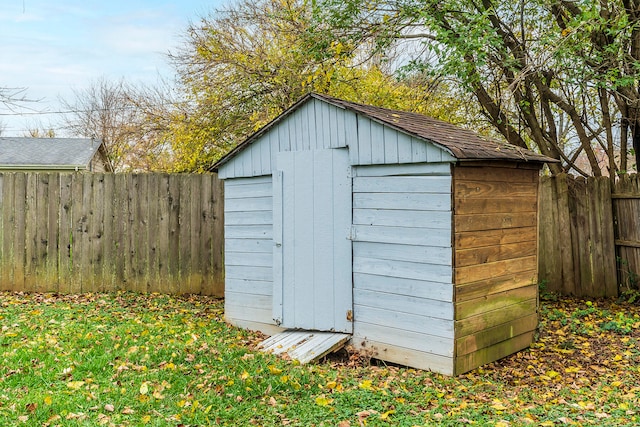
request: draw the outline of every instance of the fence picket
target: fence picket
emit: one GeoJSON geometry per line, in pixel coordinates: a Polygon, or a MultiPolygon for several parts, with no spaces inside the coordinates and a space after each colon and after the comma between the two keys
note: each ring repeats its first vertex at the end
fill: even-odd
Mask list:
{"type": "Polygon", "coordinates": [[[21,173],[0,173],[0,237],[0,290],[72,293],[123,290],[146,292],[223,294],[223,224],[220,209],[222,205],[222,186],[215,175],[137,174],[107,174],[21,173]]]}
{"type": "MultiPolygon", "coordinates": [[[[547,289],[563,294],[584,297],[609,297],[618,295],[618,279],[616,273],[615,223],[620,227],[619,221],[614,221],[612,202],[616,200],[608,177],[576,178],[564,174],[553,177],[546,177],[541,180],[540,215],[539,278],[546,283],[547,289]]],[[[630,180],[623,175],[615,186],[615,192],[627,191],[628,185],[620,183],[630,180]]],[[[626,217],[629,213],[618,212],[626,217]]]]}

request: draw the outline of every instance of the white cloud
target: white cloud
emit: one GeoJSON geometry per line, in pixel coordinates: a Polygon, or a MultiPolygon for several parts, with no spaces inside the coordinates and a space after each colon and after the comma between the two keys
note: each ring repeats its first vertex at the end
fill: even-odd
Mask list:
{"type": "MultiPolygon", "coordinates": [[[[180,44],[180,35],[190,20],[196,20],[219,0],[59,0],[55,1],[37,0],[24,0],[24,9],[22,0],[0,1],[0,86],[28,87],[27,95],[31,98],[46,100],[36,108],[54,111],[60,108],[56,105],[59,95],[70,100],[74,90],[85,88],[102,76],[115,79],[123,77],[135,83],[141,82],[151,84],[157,81],[158,73],[167,76],[171,71],[165,56],[168,51],[173,50],[180,44]]],[[[20,117],[0,116],[0,121],[10,129],[25,129],[27,119],[20,117]]],[[[0,114],[4,110],[0,104],[0,114]]]]}

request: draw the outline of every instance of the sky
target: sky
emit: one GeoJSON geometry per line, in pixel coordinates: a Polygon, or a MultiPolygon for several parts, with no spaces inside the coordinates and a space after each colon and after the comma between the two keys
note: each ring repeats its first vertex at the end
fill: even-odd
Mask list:
{"type": "Polygon", "coordinates": [[[183,43],[183,36],[188,25],[207,15],[215,8],[227,3],[216,0],[0,0],[0,87],[25,88],[24,96],[37,102],[21,104],[26,108],[10,109],[0,103],[0,127],[3,136],[24,136],[28,129],[53,127],[56,131],[62,115],[56,112],[64,110],[59,103],[60,98],[73,102],[74,93],[90,86],[100,78],[117,81],[122,78],[132,83],[155,84],[160,76],[171,79],[174,74],[166,56],[168,52],[177,50],[183,43]]]}

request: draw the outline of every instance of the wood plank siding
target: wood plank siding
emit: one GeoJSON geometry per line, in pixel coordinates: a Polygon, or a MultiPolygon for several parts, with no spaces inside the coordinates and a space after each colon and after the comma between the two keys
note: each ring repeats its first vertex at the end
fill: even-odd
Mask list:
{"type": "Polygon", "coordinates": [[[349,147],[350,165],[359,165],[454,162],[455,158],[444,150],[422,140],[389,128],[371,119],[326,103],[314,98],[293,112],[269,132],[265,133],[235,157],[234,161],[226,163],[219,168],[220,179],[271,175],[277,162],[276,157],[278,152],[287,151],[299,151],[349,147]]]}
{"type": "Polygon", "coordinates": [[[530,344],[537,322],[537,202],[538,168],[490,166],[454,167],[454,264],[455,353],[456,357],[455,372],[459,374],[522,349],[530,344]]]}
{"type": "Polygon", "coordinates": [[[362,166],[355,169],[353,181],[353,231],[354,311],[354,344],[382,359],[446,373],[453,374],[454,318],[452,275],[451,180],[449,164],[421,164],[418,175],[415,165],[409,169],[405,166],[362,166]]]}
{"type": "Polygon", "coordinates": [[[272,176],[235,179],[225,181],[225,311],[226,319],[231,323],[242,326],[244,321],[259,324],[273,324],[272,311],[273,279],[273,225],[272,176]]]}

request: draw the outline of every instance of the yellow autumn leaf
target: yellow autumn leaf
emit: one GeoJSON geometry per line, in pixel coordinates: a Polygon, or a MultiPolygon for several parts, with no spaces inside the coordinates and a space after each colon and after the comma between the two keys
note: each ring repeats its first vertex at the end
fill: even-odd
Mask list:
{"type": "Polygon", "coordinates": [[[623,384],[622,383],[621,381],[615,381],[611,383],[611,386],[614,387],[618,388],[619,387],[623,384]]]}
{"type": "Polygon", "coordinates": [[[389,410],[380,415],[380,418],[383,420],[387,420],[391,414],[393,414],[397,411],[393,410],[389,410]]]}
{"type": "Polygon", "coordinates": [[[366,390],[371,390],[372,388],[372,384],[371,380],[365,380],[361,382],[358,387],[361,389],[366,390]]]}
{"type": "Polygon", "coordinates": [[[327,388],[331,390],[336,388],[337,384],[336,381],[330,381],[324,386],[327,388]]]}
{"type": "Polygon", "coordinates": [[[552,379],[560,376],[561,375],[557,372],[552,370],[546,372],[546,376],[547,376],[552,379]]]}
{"type": "Polygon", "coordinates": [[[508,409],[500,400],[494,400],[492,405],[490,406],[494,409],[501,411],[508,409]]]}
{"type": "Polygon", "coordinates": [[[85,383],[84,381],[71,381],[66,384],[68,388],[75,390],[77,390],[81,388],[85,383]]]}
{"type": "Polygon", "coordinates": [[[315,402],[317,405],[322,406],[327,406],[334,401],[332,400],[334,399],[328,399],[323,395],[316,397],[315,402]]]}
{"type": "Polygon", "coordinates": [[[46,395],[44,398],[44,403],[47,405],[51,405],[52,403],[52,396],[50,395],[46,395]]]}
{"type": "Polygon", "coordinates": [[[246,371],[245,371],[241,374],[241,378],[243,381],[249,378],[250,376],[250,374],[246,371]]]}
{"type": "Polygon", "coordinates": [[[143,382],[140,387],[139,392],[141,395],[145,395],[148,393],[149,389],[148,384],[147,382],[143,382]]]}
{"type": "Polygon", "coordinates": [[[268,368],[271,374],[277,375],[282,373],[282,370],[272,365],[269,365],[268,368]]]}
{"type": "Polygon", "coordinates": [[[142,417],[141,420],[144,424],[148,424],[151,420],[151,416],[147,415],[146,415],[142,417]]]}

